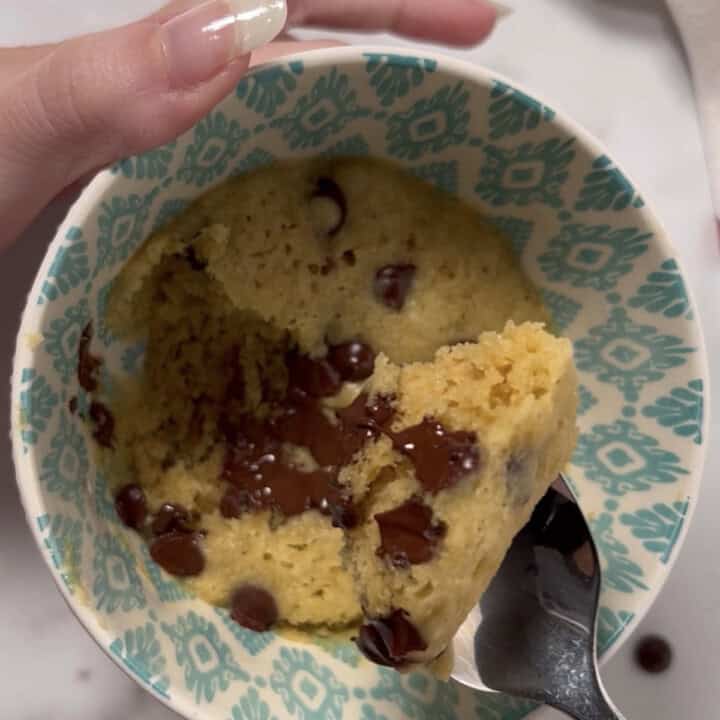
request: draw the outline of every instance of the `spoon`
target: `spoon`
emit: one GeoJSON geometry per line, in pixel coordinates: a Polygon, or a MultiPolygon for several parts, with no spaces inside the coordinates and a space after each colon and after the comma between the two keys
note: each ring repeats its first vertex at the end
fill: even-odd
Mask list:
{"type": "Polygon", "coordinates": [[[598,673],[595,635],[601,578],[598,554],[585,519],[562,476],[558,479],[567,496],[551,488],[538,505],[528,523],[516,537],[498,573],[455,637],[453,679],[481,691],[505,693],[551,706],[578,720],[623,720],[607,696],[598,673]]]}

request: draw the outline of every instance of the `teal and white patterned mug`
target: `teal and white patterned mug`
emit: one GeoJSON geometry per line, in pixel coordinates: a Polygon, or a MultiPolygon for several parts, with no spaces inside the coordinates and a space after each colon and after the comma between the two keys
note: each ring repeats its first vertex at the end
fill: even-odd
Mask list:
{"type": "Polygon", "coordinates": [[[195,196],[224,179],[281,158],[337,154],[388,157],[424,179],[473,202],[510,236],[528,274],[540,286],[557,328],[573,340],[581,379],[580,438],[568,475],[589,517],[603,559],[603,595],[598,632],[601,651],[616,647],[652,603],[674,559],[698,493],[705,448],[707,370],[701,333],[671,244],[631,180],[593,139],[550,107],[491,72],[428,52],[419,58],[399,49],[341,48],[314,52],[252,71],[217,109],[176,142],[122,162],[99,175],[84,192],[52,241],[30,293],[18,338],[12,385],[12,436],[17,476],[29,523],[57,584],[82,623],[119,666],[184,717],[226,720],[340,720],[416,720],[515,719],[533,710],[530,704],[435,681],[421,672],[403,675],[365,663],[351,645],[301,644],[271,633],[255,634],[234,624],[225,612],[193,598],[153,563],[143,544],[118,524],[105,478],[96,465],[86,428],[67,407],[72,397],[82,410],[89,400],[75,379],[78,345],[83,328],[92,319],[108,375],[137,372],[144,349],[115,339],[104,322],[104,308],[113,277],[150,231],[184,208],[195,196]]]}

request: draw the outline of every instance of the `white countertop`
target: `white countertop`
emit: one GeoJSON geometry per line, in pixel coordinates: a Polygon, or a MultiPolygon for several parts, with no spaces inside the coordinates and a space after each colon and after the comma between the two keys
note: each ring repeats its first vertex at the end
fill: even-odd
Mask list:
{"type": "MultiPolygon", "coordinates": [[[[469,53],[457,53],[488,66],[533,89],[596,134],[634,178],[674,238],[703,318],[713,376],[712,403],[720,417],[720,328],[712,309],[720,307],[720,254],[690,83],[681,48],[661,0],[508,0],[517,9],[485,46],[469,53]]],[[[0,638],[1,718],[16,720],[167,720],[174,716],[121,673],[82,630],[62,602],[26,528],[13,480],[7,424],[9,413],[6,396],[0,400],[0,570],[4,579],[0,601],[0,638]]],[[[720,542],[716,510],[720,505],[720,448],[711,441],[719,437],[720,420],[712,423],[709,456],[701,500],[684,549],[665,589],[636,634],[663,633],[672,643],[676,659],[670,671],[660,676],[645,676],[632,665],[630,640],[602,671],[608,687],[629,720],[707,719],[720,715],[720,687],[715,672],[720,663],[720,564],[717,559],[720,542]]],[[[117,21],[131,17],[161,0],[126,0],[115,4],[91,0],[2,0],[0,7],[0,43],[49,40],[76,28],[94,29],[100,26],[98,8],[106,5],[117,21]]],[[[65,207],[55,204],[0,262],[0,376],[9,377],[15,327],[35,270],[65,207]]]]}

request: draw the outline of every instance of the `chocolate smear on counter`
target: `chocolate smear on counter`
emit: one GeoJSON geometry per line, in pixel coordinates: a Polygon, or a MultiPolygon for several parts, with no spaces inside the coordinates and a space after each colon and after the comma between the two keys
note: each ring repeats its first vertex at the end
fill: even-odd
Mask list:
{"type": "Polygon", "coordinates": [[[193,528],[191,522],[190,514],[182,505],[169,503],[164,503],[155,514],[152,523],[151,528],[154,535],[159,536],[172,532],[185,533],[193,533],[193,528]]]}
{"type": "Polygon", "coordinates": [[[375,297],[387,307],[398,311],[403,308],[408,294],[413,284],[416,272],[416,266],[412,264],[400,264],[396,265],[390,265],[380,268],[376,273],[373,286],[375,297]]]}
{"type": "Polygon", "coordinates": [[[640,639],[635,649],[634,658],[639,667],[648,673],[655,674],[663,673],[670,668],[673,658],[672,648],[666,639],[657,635],[650,635],[640,639]]]}
{"type": "Polygon", "coordinates": [[[98,386],[98,373],[103,361],[98,357],[94,356],[90,351],[90,346],[93,334],[93,327],[91,321],[83,329],[79,343],[78,350],[78,358],[77,373],[78,381],[81,387],[88,392],[94,392],[98,386]]]}
{"type": "Polygon", "coordinates": [[[343,343],[329,346],[327,360],[338,373],[343,381],[356,382],[364,380],[371,376],[374,370],[375,354],[370,346],[359,341],[354,340],[343,343]]]}
{"type": "Polygon", "coordinates": [[[202,572],[205,566],[205,558],[201,543],[201,537],[197,532],[192,534],[171,532],[155,539],[150,546],[150,554],[154,561],[170,574],[179,577],[186,577],[198,575],[202,572]]]}
{"type": "Polygon", "coordinates": [[[421,423],[396,433],[390,433],[395,449],[409,458],[415,468],[417,480],[426,492],[436,493],[454,485],[463,477],[477,469],[480,463],[480,456],[475,433],[463,431],[450,432],[432,418],[425,418],[421,423]]]}
{"type": "Polygon", "coordinates": [[[397,609],[387,616],[382,618],[366,620],[361,627],[356,643],[360,651],[374,663],[395,668],[400,668],[406,664],[408,654],[426,650],[427,646],[416,626],[409,620],[408,613],[401,609],[397,609]]]}
{"type": "Polygon", "coordinates": [[[347,201],[343,191],[336,181],[328,177],[319,177],[311,196],[311,201],[316,200],[323,200],[333,204],[335,207],[335,216],[330,225],[322,229],[327,237],[333,237],[341,230],[345,223],[347,218],[347,201]]]}
{"type": "Polygon", "coordinates": [[[433,510],[418,497],[413,497],[394,509],[374,516],[379,528],[381,539],[381,544],[377,551],[378,556],[387,558],[392,565],[398,568],[406,568],[410,565],[428,562],[434,556],[438,542],[446,535],[447,527],[443,522],[433,523],[433,510]]]}
{"type": "Polygon", "coordinates": [[[107,448],[112,448],[114,444],[114,434],[115,420],[110,410],[103,404],[94,400],[90,405],[89,410],[89,416],[94,425],[93,437],[100,446],[107,448]]]}
{"type": "Polygon", "coordinates": [[[263,588],[254,585],[246,584],[239,587],[233,594],[231,600],[231,617],[240,625],[256,632],[266,632],[274,626],[279,617],[278,608],[273,595],[263,588]]]}
{"type": "Polygon", "coordinates": [[[124,525],[136,530],[141,530],[145,522],[147,515],[147,504],[145,494],[142,488],[136,484],[127,484],[118,491],[115,496],[115,506],[117,513],[124,525]]]}

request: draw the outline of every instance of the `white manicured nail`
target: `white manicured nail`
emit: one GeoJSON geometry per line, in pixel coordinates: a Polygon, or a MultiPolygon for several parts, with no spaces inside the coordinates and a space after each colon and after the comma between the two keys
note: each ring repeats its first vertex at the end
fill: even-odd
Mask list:
{"type": "Polygon", "coordinates": [[[236,48],[238,54],[245,54],[267,44],[280,34],[284,28],[287,21],[287,11],[286,0],[226,0],[231,9],[231,14],[210,26],[209,30],[219,29],[231,23],[235,28],[236,48]]]}
{"type": "Polygon", "coordinates": [[[514,11],[512,8],[502,3],[496,2],[493,0],[491,0],[490,3],[495,9],[498,20],[501,20],[513,13],[514,11]]]}
{"type": "Polygon", "coordinates": [[[207,81],[219,73],[230,61],[270,42],[284,29],[287,18],[286,0],[208,0],[170,19],[160,29],[160,39],[166,58],[172,85],[177,88],[187,88],[207,81]]]}

